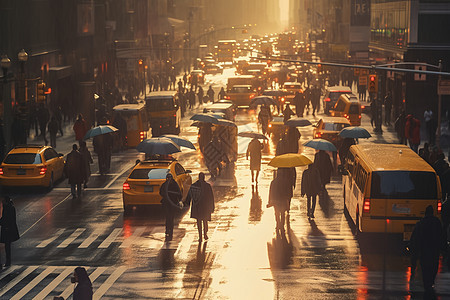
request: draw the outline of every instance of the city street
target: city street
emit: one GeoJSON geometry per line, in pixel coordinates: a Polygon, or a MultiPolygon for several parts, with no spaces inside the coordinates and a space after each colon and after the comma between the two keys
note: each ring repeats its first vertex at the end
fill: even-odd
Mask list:
{"type": "MultiPolygon", "coordinates": [[[[276,236],[273,208],[267,208],[269,186],[273,176],[273,168],[267,165],[276,152],[272,140],[267,143],[263,151],[263,165],[258,184],[252,184],[245,152],[250,139],[238,137],[239,156],[234,170],[228,170],[212,183],[216,204],[209,230],[209,240],[199,243],[195,220],[190,218],[188,209],[178,215],[173,241],[164,243],[164,218],[161,211],[153,208],[136,208],[130,215],[124,216],[122,202],[122,185],[138,158],[144,158],[134,149],[112,154],[112,174],[101,176],[98,172],[97,161],[95,156],[90,181],[81,198],[72,199],[67,181],[59,182],[51,192],[33,189],[16,190],[11,194],[17,211],[17,221],[22,238],[13,244],[12,266],[0,272],[0,299],[50,299],[54,296],[71,297],[74,286],[69,280],[76,266],[86,267],[93,285],[95,299],[361,299],[423,299],[423,290],[420,273],[409,283],[409,257],[402,242],[380,235],[358,240],[353,236],[352,229],[344,215],[341,178],[336,172],[327,188],[328,193],[319,197],[315,218],[309,221],[306,215],[306,198],[300,196],[300,183],[303,167],[297,169],[297,183],[290,209],[290,230],[283,236],[276,236]]],[[[201,170],[208,174],[199,150],[185,150],[175,156],[185,168],[192,170],[192,180],[196,181],[201,170]]],[[[374,135],[368,115],[362,115],[362,125],[374,136],[359,143],[397,143],[393,128],[384,128],[384,135],[374,135]]],[[[239,131],[258,130],[255,110],[239,110],[236,120],[239,131]]],[[[442,265],[436,281],[436,294],[442,299],[450,298],[449,271],[442,265]]],[[[181,135],[197,144],[197,127],[190,126],[192,111],[183,118],[181,135]]],[[[212,84],[216,92],[226,83],[226,78],[234,73],[234,69],[226,69],[223,75],[208,76],[204,89],[212,84]]],[[[70,130],[56,149],[66,154],[74,140],[70,130]]],[[[312,138],[312,126],[300,128],[302,144],[312,138]]],[[[315,150],[301,146],[301,152],[313,160],[315,150]]],[[[305,117],[314,124],[322,115],[305,117]]]]}

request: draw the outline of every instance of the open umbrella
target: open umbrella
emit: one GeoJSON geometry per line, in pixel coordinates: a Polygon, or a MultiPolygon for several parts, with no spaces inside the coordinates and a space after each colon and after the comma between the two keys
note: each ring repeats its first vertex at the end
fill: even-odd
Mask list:
{"type": "Polygon", "coordinates": [[[267,141],[267,137],[264,135],[258,132],[252,131],[246,131],[244,132],[238,133],[238,136],[250,138],[262,139],[266,139],[267,141]]]}
{"type": "Polygon", "coordinates": [[[165,134],[167,135],[162,135],[161,137],[167,138],[171,140],[176,144],[181,147],[185,147],[191,149],[196,150],[195,146],[186,138],[175,135],[165,134]]]}
{"type": "Polygon", "coordinates": [[[268,96],[257,96],[250,101],[250,106],[265,105],[275,105],[275,106],[279,104],[278,101],[274,100],[272,97],[268,96]]]}
{"type": "Polygon", "coordinates": [[[285,125],[292,127],[302,127],[312,125],[312,124],[309,120],[299,117],[293,117],[295,118],[291,118],[285,122],[285,125]]]}
{"type": "Polygon", "coordinates": [[[273,167],[286,168],[305,166],[313,163],[309,158],[302,154],[292,153],[288,153],[282,155],[276,156],[270,161],[268,165],[273,167]]]}
{"type": "Polygon", "coordinates": [[[208,123],[212,123],[217,124],[218,122],[218,118],[210,114],[202,113],[198,113],[194,115],[189,119],[191,120],[203,122],[208,123]]]}
{"type": "Polygon", "coordinates": [[[143,152],[149,155],[156,155],[154,154],[165,155],[172,154],[178,152],[180,152],[180,147],[176,144],[170,139],[162,137],[158,138],[153,138],[147,139],[138,144],[137,148],[136,149],[141,152],[143,152]]]}
{"type": "Polygon", "coordinates": [[[340,132],[339,135],[340,136],[344,138],[369,138],[372,136],[371,135],[365,128],[354,126],[344,127],[340,132]]]}
{"type": "Polygon", "coordinates": [[[224,119],[220,119],[219,118],[218,123],[214,124],[217,125],[232,127],[237,127],[237,125],[232,121],[224,119]]]}
{"type": "Polygon", "coordinates": [[[84,140],[95,137],[96,136],[114,132],[115,132],[119,130],[113,126],[109,125],[101,125],[90,129],[85,135],[84,138],[84,140]]]}
{"type": "Polygon", "coordinates": [[[337,150],[333,143],[323,139],[314,139],[305,143],[304,146],[312,148],[318,150],[333,151],[337,151],[337,150]]]}

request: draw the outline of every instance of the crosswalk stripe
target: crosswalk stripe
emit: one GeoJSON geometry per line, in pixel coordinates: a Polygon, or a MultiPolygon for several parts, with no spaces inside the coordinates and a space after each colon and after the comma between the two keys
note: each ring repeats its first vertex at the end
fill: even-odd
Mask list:
{"type": "Polygon", "coordinates": [[[122,231],[122,228],[115,228],[111,234],[99,245],[99,248],[108,248],[113,241],[114,243],[114,241],[117,237],[122,231]]]}
{"type": "Polygon", "coordinates": [[[12,266],[8,268],[7,269],[2,271],[1,273],[0,280],[1,280],[14,271],[20,267],[18,266],[12,266]]]}
{"type": "Polygon", "coordinates": [[[65,229],[60,229],[51,237],[43,241],[38,245],[37,244],[37,248],[44,248],[59,237],[61,235],[64,233],[65,229]]]}
{"type": "Polygon", "coordinates": [[[35,300],[42,300],[51,292],[65,279],[73,272],[74,268],[70,267],[71,268],[68,267],[61,273],[37,295],[32,299],[35,300]]]}
{"type": "Polygon", "coordinates": [[[108,278],[96,291],[93,296],[93,299],[100,299],[104,294],[114,283],[126,270],[126,267],[120,266],[122,267],[117,268],[108,278]]]}
{"type": "Polygon", "coordinates": [[[133,234],[131,236],[124,240],[124,242],[118,247],[121,248],[125,248],[130,246],[137,238],[141,236],[141,234],[145,231],[145,227],[137,227],[133,234]]]}
{"type": "Polygon", "coordinates": [[[56,267],[54,266],[49,266],[42,272],[37,276],[23,288],[16,294],[10,299],[13,300],[20,299],[23,297],[41,281],[48,275],[56,269],[56,267]]]}
{"type": "Polygon", "coordinates": [[[102,228],[98,228],[92,232],[90,236],[84,241],[83,242],[78,248],[88,248],[91,244],[93,242],[98,238],[100,234],[104,232],[104,229],[102,228]]]}
{"type": "Polygon", "coordinates": [[[6,293],[20,281],[31,273],[39,267],[37,266],[31,266],[27,268],[27,269],[12,280],[6,285],[2,288],[0,290],[0,297],[6,293]]]}
{"type": "Polygon", "coordinates": [[[71,243],[80,235],[87,229],[83,228],[77,228],[70,236],[59,245],[58,244],[57,248],[65,248],[71,243]]]}

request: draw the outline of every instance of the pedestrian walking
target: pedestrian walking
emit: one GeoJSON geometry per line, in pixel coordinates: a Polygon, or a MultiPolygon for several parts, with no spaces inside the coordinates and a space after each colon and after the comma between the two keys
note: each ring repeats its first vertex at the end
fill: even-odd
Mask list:
{"type": "Polygon", "coordinates": [[[183,84],[184,88],[186,88],[187,82],[187,73],[185,72],[183,76],[183,84]]]}
{"type": "Polygon", "coordinates": [[[320,181],[322,186],[322,190],[325,191],[326,189],[326,184],[330,183],[331,174],[333,170],[333,166],[329,155],[323,150],[319,150],[315,155],[314,160],[314,164],[318,171],[320,175],[320,181]]]}
{"type": "Polygon", "coordinates": [[[189,109],[193,109],[195,106],[195,93],[192,86],[191,87],[189,92],[188,92],[189,108],[189,109]]]}
{"type": "Polygon", "coordinates": [[[77,144],[73,144],[71,152],[67,155],[66,162],[64,167],[64,171],[67,178],[68,178],[68,182],[71,186],[71,193],[73,198],[80,197],[81,195],[81,190],[85,172],[82,154],[78,150],[77,144]]]}
{"type": "Polygon", "coordinates": [[[406,118],[405,129],[405,136],[409,143],[410,147],[414,152],[418,153],[418,149],[420,142],[420,120],[416,119],[413,115],[409,114],[406,118]]]}
{"type": "Polygon", "coordinates": [[[102,176],[110,172],[110,167],[112,147],[112,136],[109,134],[104,134],[93,137],[94,152],[98,155],[99,172],[102,176]]]}
{"type": "MultiPolygon", "coordinates": [[[[1,230],[0,231],[0,243],[3,243],[5,246],[5,257],[6,255],[5,267],[9,267],[11,264],[11,246],[12,242],[17,241],[20,237],[16,221],[16,211],[12,201],[9,196],[4,196],[2,203],[2,215],[0,219],[1,230]]],[[[0,269],[3,267],[0,263],[0,269]]]]}
{"type": "Polygon", "coordinates": [[[203,88],[200,86],[199,85],[197,95],[199,104],[203,104],[204,92],[203,88]]]}
{"type": "Polygon", "coordinates": [[[276,235],[285,235],[286,215],[289,210],[290,200],[292,197],[292,189],[289,189],[289,184],[285,177],[287,173],[281,173],[277,171],[276,177],[272,181],[270,185],[269,194],[269,198],[268,202],[267,207],[274,207],[275,218],[276,220],[276,235]]]}
{"type": "Polygon", "coordinates": [[[203,237],[205,241],[208,240],[208,221],[211,221],[211,214],[215,211],[214,195],[210,184],[205,181],[205,174],[202,172],[200,172],[198,181],[191,185],[185,201],[184,205],[188,206],[191,205],[191,218],[195,218],[197,222],[197,226],[199,237],[199,242],[203,241],[202,240],[202,230],[203,232],[203,237]]]}
{"type": "Polygon", "coordinates": [[[296,111],[296,115],[299,117],[303,117],[304,110],[306,103],[305,97],[302,92],[301,94],[298,90],[293,98],[293,102],[295,106],[296,111]]]}
{"type": "Polygon", "coordinates": [[[301,135],[299,131],[296,127],[288,127],[286,135],[286,137],[288,145],[288,153],[298,153],[299,149],[299,143],[298,143],[301,137],[301,135]]]}
{"type": "Polygon", "coordinates": [[[73,300],[91,300],[93,296],[93,290],[91,281],[89,277],[85,268],[83,267],[78,267],[74,269],[73,278],[71,278],[71,279],[73,283],[76,283],[73,294],[73,300]]]}
{"type": "Polygon", "coordinates": [[[81,141],[83,141],[84,137],[88,130],[88,126],[87,126],[86,122],[83,117],[82,114],[78,114],[77,118],[74,124],[73,129],[75,133],[75,139],[80,142],[81,141]]]}
{"type": "Polygon", "coordinates": [[[84,188],[87,188],[87,184],[89,180],[91,173],[90,164],[92,164],[93,160],[90,152],[87,147],[87,145],[85,141],[81,141],[79,147],[79,151],[81,154],[83,158],[84,169],[84,173],[83,180],[84,188]]]}
{"type": "Polygon", "coordinates": [[[165,225],[165,241],[171,241],[173,237],[174,218],[176,211],[182,210],[182,194],[177,182],[173,179],[173,175],[169,172],[166,176],[166,180],[161,186],[159,192],[162,198],[161,203],[164,211],[166,220],[165,225]]]}
{"type": "Polygon", "coordinates": [[[429,143],[432,145],[436,144],[435,143],[435,135],[437,125],[435,120],[434,119],[433,111],[432,111],[430,107],[428,107],[425,111],[424,113],[425,127],[427,134],[429,143]]]}
{"type": "Polygon", "coordinates": [[[306,194],[307,200],[307,214],[308,218],[314,218],[314,214],[316,205],[317,195],[319,195],[322,189],[322,186],[320,174],[316,167],[312,164],[302,173],[301,190],[301,195],[303,198],[306,194]]]}
{"type": "MultiPolygon", "coordinates": [[[[430,204],[425,211],[425,217],[417,223],[413,231],[410,242],[412,253],[412,258],[419,259],[422,271],[422,275],[423,285],[426,293],[429,293],[433,291],[435,280],[438,270],[440,251],[443,245],[443,234],[440,220],[434,216],[433,208],[430,204]]],[[[415,261],[412,261],[411,274],[411,279],[413,279],[415,274],[416,265],[415,261]]]]}
{"type": "Polygon", "coordinates": [[[221,88],[218,94],[218,100],[225,99],[225,92],[224,87],[221,87],[221,88]]]}
{"type": "Polygon", "coordinates": [[[55,116],[52,116],[52,117],[49,123],[48,124],[48,130],[50,137],[50,143],[51,147],[56,148],[56,136],[58,132],[59,128],[59,125],[57,120],[55,116]]]}
{"type": "Polygon", "coordinates": [[[400,144],[405,144],[406,146],[407,141],[405,135],[406,115],[404,110],[402,110],[398,116],[394,124],[395,130],[396,130],[398,139],[400,144]]]}
{"type": "Polygon", "coordinates": [[[55,110],[54,111],[53,115],[56,119],[58,123],[58,131],[59,131],[61,136],[63,136],[62,123],[63,121],[62,110],[61,106],[57,106],[55,110]]]}
{"type": "Polygon", "coordinates": [[[388,91],[387,94],[384,99],[385,117],[385,125],[389,126],[391,123],[391,116],[393,101],[392,96],[390,91],[388,91]]]}
{"type": "Polygon", "coordinates": [[[321,91],[319,87],[317,86],[312,86],[310,94],[311,99],[312,111],[312,115],[315,116],[315,113],[319,111],[320,107],[320,101],[321,91]]]}
{"type": "Polygon", "coordinates": [[[120,113],[116,113],[114,117],[113,126],[118,129],[118,135],[120,147],[121,150],[125,149],[127,145],[127,124],[126,120],[122,117],[120,113]]]}
{"type": "Polygon", "coordinates": [[[261,167],[262,148],[263,149],[264,148],[263,144],[258,141],[258,139],[254,138],[253,138],[251,142],[249,144],[246,153],[246,157],[248,161],[250,155],[250,169],[251,173],[252,183],[256,181],[257,184],[258,182],[258,178],[261,167]]]}
{"type": "Polygon", "coordinates": [[[370,109],[371,117],[370,122],[372,127],[374,127],[375,124],[376,126],[377,110],[377,101],[374,99],[373,99],[370,104],[370,109]]]}
{"type": "Polygon", "coordinates": [[[260,111],[258,115],[258,120],[260,124],[262,129],[262,133],[265,135],[267,133],[269,121],[273,120],[272,119],[272,115],[270,111],[270,107],[264,104],[263,104],[260,109],[260,111]]]}
{"type": "Polygon", "coordinates": [[[286,107],[283,112],[283,121],[285,122],[291,118],[291,116],[294,116],[295,114],[291,109],[289,104],[287,104],[286,107]]]}
{"type": "Polygon", "coordinates": [[[207,91],[207,95],[209,99],[213,104],[214,102],[214,97],[215,93],[213,89],[212,90],[212,85],[210,85],[207,91]]]}

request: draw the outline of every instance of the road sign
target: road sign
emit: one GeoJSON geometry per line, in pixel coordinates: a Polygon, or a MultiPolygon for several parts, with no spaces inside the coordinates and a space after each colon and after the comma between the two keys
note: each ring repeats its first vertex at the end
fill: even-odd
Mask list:
{"type": "MultiPolygon", "coordinates": [[[[426,74],[416,73],[414,73],[414,80],[417,81],[426,81],[426,74]]],[[[415,65],[415,70],[424,71],[426,71],[426,66],[419,65],[415,65]]]]}
{"type": "Polygon", "coordinates": [[[450,80],[440,80],[438,83],[438,95],[450,95],[450,80]]]}
{"type": "Polygon", "coordinates": [[[354,76],[359,76],[360,74],[360,70],[362,69],[356,68],[354,70],[354,76]]]}
{"type": "Polygon", "coordinates": [[[359,85],[362,86],[367,86],[367,76],[359,76],[359,85]]]}
{"type": "Polygon", "coordinates": [[[369,70],[367,69],[361,69],[360,72],[360,76],[368,76],[369,74],[369,70]]]}

